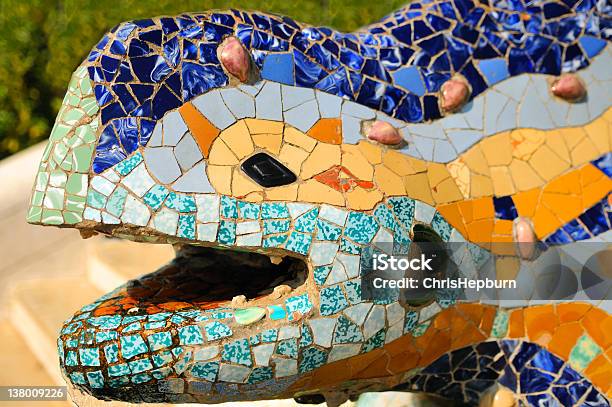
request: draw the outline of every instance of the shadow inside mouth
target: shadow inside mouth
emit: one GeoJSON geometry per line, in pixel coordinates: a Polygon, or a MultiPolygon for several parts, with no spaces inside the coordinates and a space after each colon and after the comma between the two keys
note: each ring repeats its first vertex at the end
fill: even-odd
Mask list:
{"type": "Polygon", "coordinates": [[[129,282],[126,288],[128,297],[132,299],[136,309],[149,308],[154,305],[166,310],[195,306],[202,309],[209,309],[228,304],[236,296],[244,295],[249,300],[270,294],[276,286],[287,285],[294,289],[305,282],[308,268],[303,259],[285,256],[278,264],[274,264],[268,256],[263,254],[186,245],[179,248],[175,259],[167,265],[156,271],[129,282]]]}

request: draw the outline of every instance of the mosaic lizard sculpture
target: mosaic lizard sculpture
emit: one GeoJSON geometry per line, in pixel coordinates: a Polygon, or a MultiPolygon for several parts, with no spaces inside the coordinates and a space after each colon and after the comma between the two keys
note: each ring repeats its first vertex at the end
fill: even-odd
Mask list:
{"type": "Polygon", "coordinates": [[[610,242],[612,47],[612,5],[603,1],[418,1],[351,35],[298,23],[286,17],[237,10],[205,12],[127,22],[107,33],[75,72],[40,165],[28,215],[30,223],[79,228],[84,236],[96,233],[150,243],[170,243],[176,246],[177,258],[161,269],[124,285],[77,311],[63,326],[57,343],[61,366],[68,381],[97,398],[136,402],[201,403],[284,398],[337,404],[364,391],[401,390],[429,393],[471,405],[556,405],[609,406],[612,393],[612,322],[608,302],[592,299],[517,306],[461,301],[442,292],[422,304],[402,301],[396,296],[380,302],[361,298],[364,256],[392,241],[392,251],[403,251],[413,240],[464,241],[468,250],[456,258],[462,276],[494,263],[508,276],[526,280],[537,253],[582,241],[610,242]],[[518,252],[499,252],[493,244],[521,242],[518,252]]]}

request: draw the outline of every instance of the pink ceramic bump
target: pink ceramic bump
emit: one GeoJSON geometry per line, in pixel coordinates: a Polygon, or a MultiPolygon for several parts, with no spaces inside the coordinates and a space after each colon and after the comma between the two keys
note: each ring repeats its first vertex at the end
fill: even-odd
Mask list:
{"type": "Polygon", "coordinates": [[[228,72],[237,78],[242,82],[246,82],[249,76],[250,59],[246,50],[236,37],[229,37],[221,44],[220,61],[228,72]]]}
{"type": "Polygon", "coordinates": [[[552,84],[551,90],[554,95],[568,101],[577,101],[583,98],[586,94],[586,88],[582,79],[575,74],[563,74],[556,80],[552,84]]]}
{"type": "Polygon", "coordinates": [[[390,124],[386,122],[382,121],[375,121],[370,128],[367,135],[368,139],[387,145],[396,145],[402,142],[402,138],[397,130],[390,124]]]}
{"type": "Polygon", "coordinates": [[[454,76],[442,85],[441,89],[440,106],[444,112],[451,112],[455,111],[465,104],[469,97],[471,92],[469,84],[466,79],[461,76],[454,76]]]}
{"type": "Polygon", "coordinates": [[[525,218],[517,218],[514,222],[514,239],[518,246],[520,256],[524,259],[531,259],[535,252],[535,248],[537,240],[530,221],[525,218]]]}

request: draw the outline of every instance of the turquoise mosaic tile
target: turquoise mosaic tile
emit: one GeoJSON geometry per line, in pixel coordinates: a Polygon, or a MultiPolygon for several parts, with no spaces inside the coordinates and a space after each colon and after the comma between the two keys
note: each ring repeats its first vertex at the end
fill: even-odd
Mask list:
{"type": "Polygon", "coordinates": [[[378,230],[378,225],[374,217],[365,213],[355,212],[350,212],[348,216],[346,228],[345,227],[344,235],[357,243],[366,244],[370,242],[378,230]]]}
{"type": "Polygon", "coordinates": [[[226,325],[220,322],[215,321],[209,324],[204,327],[208,340],[215,340],[232,335],[232,330],[226,325]]]}
{"type": "Polygon", "coordinates": [[[313,343],[313,337],[309,327],[305,324],[301,326],[301,332],[299,343],[299,348],[301,349],[310,345],[313,343]]]}
{"type": "Polygon", "coordinates": [[[318,214],[318,207],[310,210],[296,219],[294,225],[294,230],[305,233],[312,233],[314,230],[318,214]]]}
{"type": "Polygon", "coordinates": [[[83,373],[79,372],[74,372],[69,375],[70,377],[70,379],[73,383],[78,384],[84,385],[88,383],[87,382],[84,377],[83,373]]]}
{"type": "Polygon", "coordinates": [[[165,187],[161,185],[156,184],[144,195],[143,200],[148,206],[155,210],[159,209],[162,205],[164,201],[169,195],[169,190],[165,187]]]}
{"type": "Polygon", "coordinates": [[[397,218],[404,229],[409,230],[411,229],[412,223],[414,217],[415,207],[415,201],[409,198],[405,197],[393,197],[386,200],[390,204],[395,217],[397,218]]]}
{"type": "Polygon", "coordinates": [[[276,341],[278,337],[278,329],[269,329],[261,333],[261,336],[262,342],[267,343],[276,341]]]}
{"type": "Polygon", "coordinates": [[[135,167],[143,161],[142,155],[138,152],[133,155],[117,164],[114,168],[118,173],[124,176],[128,175],[135,167]]]}
{"type": "Polygon", "coordinates": [[[361,284],[360,280],[352,280],[343,283],[344,289],[346,293],[346,297],[351,305],[357,304],[362,302],[361,284]]]}
{"type": "Polygon", "coordinates": [[[272,367],[256,367],[251,373],[247,379],[247,383],[252,384],[259,383],[268,380],[272,379],[274,376],[272,367]]]}
{"type": "Polygon", "coordinates": [[[287,315],[287,313],[285,309],[282,305],[270,305],[268,306],[269,314],[269,318],[272,320],[280,320],[284,319],[287,315]]]}
{"type": "Polygon", "coordinates": [[[65,365],[68,366],[76,366],[78,365],[77,352],[75,351],[69,351],[66,353],[65,360],[65,365]]]}
{"type": "Polygon", "coordinates": [[[238,217],[238,212],[237,201],[235,198],[227,196],[221,196],[220,205],[220,212],[222,217],[234,219],[238,217]]]}
{"type": "Polygon", "coordinates": [[[436,231],[443,241],[448,241],[452,230],[452,228],[439,212],[436,212],[432,220],[431,225],[434,231],[436,231]]]}
{"type": "Polygon", "coordinates": [[[103,331],[99,332],[96,332],[96,343],[104,342],[108,341],[117,340],[118,336],[117,337],[117,332],[113,331],[103,331]]]}
{"type": "Polygon", "coordinates": [[[100,366],[100,354],[98,348],[82,348],[78,350],[81,363],[84,366],[100,366]]]}
{"type": "Polygon", "coordinates": [[[171,352],[166,350],[165,351],[159,352],[152,355],[152,359],[155,366],[157,367],[161,367],[173,361],[173,356],[171,352]]]}
{"type": "Polygon", "coordinates": [[[321,219],[317,219],[316,225],[317,229],[316,239],[323,241],[337,241],[340,237],[342,233],[342,229],[340,227],[328,222],[321,219]]]}
{"type": "Polygon", "coordinates": [[[108,367],[108,372],[109,376],[114,377],[122,376],[126,375],[131,374],[131,371],[127,363],[121,363],[123,364],[113,365],[108,367]]]}
{"type": "Polygon", "coordinates": [[[320,303],[319,307],[321,315],[325,316],[334,314],[344,309],[349,305],[347,300],[340,286],[336,284],[336,286],[329,287],[321,289],[320,294],[320,303]]]}
{"type": "Polygon", "coordinates": [[[107,362],[111,363],[115,363],[119,361],[118,357],[119,349],[117,344],[116,343],[112,343],[104,347],[104,351],[107,362]]]}
{"type": "Polygon", "coordinates": [[[262,247],[267,248],[275,247],[279,247],[283,245],[286,241],[288,237],[286,234],[284,235],[274,236],[270,236],[263,239],[262,243],[262,247]]]}
{"type": "Polygon", "coordinates": [[[317,368],[322,366],[327,360],[327,352],[314,347],[305,348],[302,352],[302,358],[299,364],[299,373],[305,373],[311,371],[317,368]]]}
{"type": "Polygon", "coordinates": [[[194,325],[190,325],[179,328],[178,331],[179,343],[182,345],[195,345],[202,344],[204,341],[201,330],[198,326],[194,325]]]}
{"type": "Polygon", "coordinates": [[[253,203],[241,201],[238,201],[238,206],[239,214],[240,218],[247,219],[259,219],[259,217],[261,210],[260,204],[253,203]]]}
{"type": "Polygon", "coordinates": [[[305,255],[307,254],[309,249],[312,242],[312,235],[298,232],[292,232],[289,237],[285,245],[286,249],[305,255]]]}
{"type": "Polygon", "coordinates": [[[270,219],[289,218],[290,216],[287,207],[285,203],[275,202],[264,202],[261,206],[261,219],[270,219]]]}
{"type": "Polygon", "coordinates": [[[170,192],[167,197],[165,201],[165,206],[171,209],[177,210],[179,212],[183,213],[196,212],[197,209],[194,197],[190,195],[183,194],[174,192],[170,192]]]}
{"type": "Polygon", "coordinates": [[[121,331],[124,333],[128,332],[139,331],[142,329],[141,323],[139,322],[135,322],[131,324],[130,324],[122,329],[121,331]]]}
{"type": "Polygon", "coordinates": [[[140,354],[146,353],[148,350],[147,346],[140,334],[129,336],[122,336],[120,339],[121,349],[121,353],[124,359],[128,359],[132,358],[140,354]]]}
{"type": "Polygon", "coordinates": [[[196,220],[195,215],[180,215],[178,222],[178,231],[177,236],[188,239],[192,239],[192,240],[196,238],[196,227],[195,229],[196,220]]]}
{"type": "Polygon", "coordinates": [[[247,339],[240,340],[225,344],[223,348],[222,356],[222,360],[239,364],[247,366],[252,366],[252,360],[250,351],[250,347],[247,339]]]}
{"type": "Polygon", "coordinates": [[[340,251],[342,251],[351,254],[359,254],[361,250],[360,246],[346,238],[342,237],[341,240],[340,247],[340,251]]]}
{"type": "Polygon", "coordinates": [[[312,309],[313,305],[309,298],[307,293],[301,295],[293,297],[287,298],[285,301],[285,305],[287,310],[290,315],[289,320],[292,320],[291,314],[294,312],[298,312],[305,315],[312,309]]]}
{"type": "Polygon", "coordinates": [[[366,341],[363,346],[361,352],[362,353],[370,352],[372,350],[380,347],[384,345],[385,339],[386,330],[384,328],[380,330],[366,341]]]}
{"type": "Polygon", "coordinates": [[[279,341],[276,348],[276,354],[287,356],[293,358],[297,358],[298,354],[298,343],[296,338],[291,338],[283,341],[279,341]]]}
{"type": "Polygon", "coordinates": [[[122,215],[125,204],[126,198],[128,194],[127,190],[120,186],[118,186],[109,198],[106,204],[106,208],[107,212],[116,217],[120,217],[122,215]]]}
{"type": "Polygon", "coordinates": [[[417,312],[413,311],[408,311],[405,316],[403,333],[407,333],[413,330],[415,327],[418,321],[419,314],[417,312]]]}
{"type": "Polygon", "coordinates": [[[135,374],[147,371],[153,369],[153,366],[150,359],[146,358],[135,360],[128,362],[128,364],[130,369],[133,374],[135,374]]]}
{"type": "Polygon", "coordinates": [[[354,343],[363,341],[363,335],[361,331],[360,327],[355,324],[347,318],[342,315],[340,315],[337,322],[333,338],[333,343],[354,343]]]}
{"type": "Polygon", "coordinates": [[[329,265],[325,265],[327,266],[319,266],[314,268],[314,280],[317,285],[320,286],[324,284],[333,266],[329,265]]]}
{"type": "Polygon", "coordinates": [[[149,348],[154,351],[168,347],[172,345],[172,337],[170,332],[157,332],[159,333],[154,333],[148,336],[147,339],[149,343],[149,348]]]}
{"type": "Polygon", "coordinates": [[[137,384],[145,383],[153,379],[152,378],[149,374],[144,373],[133,375],[131,379],[132,383],[137,384]]]}
{"type": "Polygon", "coordinates": [[[270,234],[274,234],[287,232],[289,229],[291,221],[288,219],[283,220],[263,220],[263,232],[265,235],[270,234]]]}
{"type": "Polygon", "coordinates": [[[210,362],[202,363],[204,362],[199,362],[194,364],[190,371],[191,375],[195,377],[207,380],[212,382],[215,381],[217,374],[219,370],[219,362],[210,362]]]}
{"type": "Polygon", "coordinates": [[[221,220],[219,226],[218,235],[218,239],[219,243],[226,244],[234,244],[236,237],[236,225],[235,221],[221,220]]]}
{"type": "Polygon", "coordinates": [[[89,384],[92,388],[100,388],[104,387],[104,377],[102,372],[100,371],[95,371],[91,372],[86,373],[89,384]]]}

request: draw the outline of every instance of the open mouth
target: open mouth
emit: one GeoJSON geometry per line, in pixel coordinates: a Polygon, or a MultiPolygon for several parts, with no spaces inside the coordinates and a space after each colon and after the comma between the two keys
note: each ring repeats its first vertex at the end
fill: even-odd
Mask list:
{"type": "Polygon", "coordinates": [[[167,265],[156,271],[129,282],[126,286],[128,297],[134,300],[131,313],[158,311],[167,311],[191,307],[209,309],[226,306],[238,306],[275,293],[282,289],[289,291],[297,288],[305,282],[308,274],[308,268],[304,259],[288,256],[270,256],[257,253],[188,245],[178,247],[176,257],[167,265]]]}

